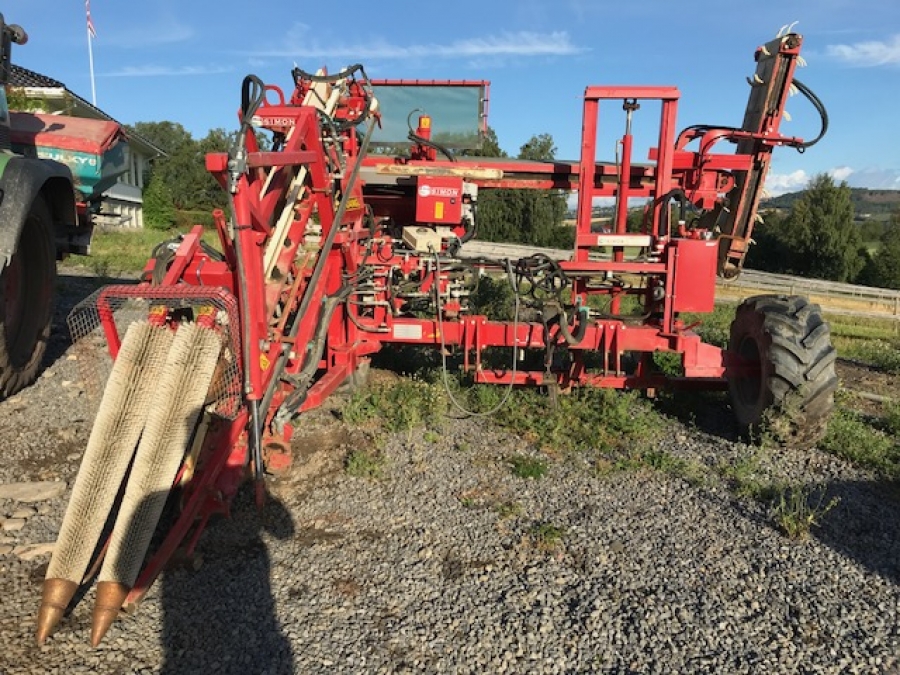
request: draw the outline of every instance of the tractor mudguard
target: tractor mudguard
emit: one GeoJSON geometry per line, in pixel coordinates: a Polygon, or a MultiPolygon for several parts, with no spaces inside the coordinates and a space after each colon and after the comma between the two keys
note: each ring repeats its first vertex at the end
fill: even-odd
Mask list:
{"type": "Polygon", "coordinates": [[[0,270],[6,267],[15,252],[20,233],[32,203],[37,195],[43,193],[51,212],[54,225],[58,233],[77,223],[75,200],[71,171],[66,165],[56,161],[45,159],[37,160],[4,153],[0,155],[0,239],[0,270]]]}

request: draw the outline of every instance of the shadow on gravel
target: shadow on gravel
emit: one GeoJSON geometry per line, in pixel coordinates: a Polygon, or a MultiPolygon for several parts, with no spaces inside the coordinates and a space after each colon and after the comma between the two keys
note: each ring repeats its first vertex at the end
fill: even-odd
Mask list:
{"type": "Polygon", "coordinates": [[[73,271],[61,269],[58,273],[55,291],[55,301],[51,332],[42,365],[42,371],[48,368],[66,353],[67,349],[71,346],[71,337],[67,323],[67,317],[73,308],[101,287],[112,284],[127,284],[136,283],[134,278],[120,278],[87,274],[79,274],[73,271]]]}
{"type": "Polygon", "coordinates": [[[163,614],[163,643],[165,652],[161,675],[193,675],[198,673],[287,675],[294,672],[292,647],[277,620],[271,588],[271,571],[270,558],[262,536],[264,532],[278,539],[291,538],[295,530],[293,520],[284,505],[270,493],[261,514],[256,508],[251,484],[240,492],[232,506],[231,518],[220,520],[207,531],[201,547],[205,562],[199,570],[171,569],[161,579],[161,602],[163,614]]]}
{"type": "MultiPolygon", "coordinates": [[[[856,561],[870,571],[900,585],[900,482],[884,481],[847,481],[831,483],[825,486],[824,504],[836,497],[841,501],[822,519],[821,526],[812,528],[812,536],[842,555],[856,561]]],[[[809,486],[813,491],[817,486],[809,486]]]]}
{"type": "Polygon", "coordinates": [[[731,441],[739,440],[737,425],[729,401],[728,392],[716,391],[662,391],[654,402],[656,409],[665,414],[674,417],[687,425],[707,434],[731,441]]]}

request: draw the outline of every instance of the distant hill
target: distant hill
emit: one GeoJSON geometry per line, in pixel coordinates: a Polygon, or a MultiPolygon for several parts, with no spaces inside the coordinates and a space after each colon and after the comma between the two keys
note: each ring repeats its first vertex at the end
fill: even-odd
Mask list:
{"type": "MultiPolygon", "coordinates": [[[[894,211],[900,211],[900,190],[856,188],[851,188],[851,199],[856,217],[860,220],[886,220],[894,211]]],[[[798,191],[762,200],[759,206],[763,209],[790,209],[796,200],[802,195],[804,191],[798,191]]]]}

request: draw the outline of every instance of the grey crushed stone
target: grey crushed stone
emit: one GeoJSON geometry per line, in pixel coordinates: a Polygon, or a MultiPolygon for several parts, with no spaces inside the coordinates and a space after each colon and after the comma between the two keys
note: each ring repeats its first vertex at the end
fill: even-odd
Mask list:
{"type": "MultiPolygon", "coordinates": [[[[164,573],[136,613],[115,623],[99,648],[88,645],[92,589],[42,648],[34,645],[33,629],[46,555],[27,562],[7,551],[0,559],[0,673],[654,673],[900,673],[900,505],[893,490],[828,455],[788,450],[763,460],[763,468],[825,489],[841,500],[806,541],[792,541],[776,531],[764,505],[737,497],[712,469],[722,462],[742,462],[753,450],[721,433],[707,433],[705,422],[684,425],[676,420],[659,449],[709,468],[702,483],[663,473],[633,472],[596,476],[574,461],[549,457],[549,474],[538,481],[515,478],[506,464],[510,453],[541,453],[526,443],[477,420],[451,421],[439,436],[418,431],[392,437],[384,444],[385,478],[375,481],[350,477],[340,467],[348,448],[370,442],[362,432],[347,432],[328,410],[304,420],[295,449],[299,463],[288,477],[274,481],[267,511],[260,518],[245,491],[235,503],[231,519],[216,520],[201,541],[199,569],[182,565],[164,573]]],[[[74,479],[94,411],[79,385],[78,369],[63,347],[37,385],[0,404],[0,439],[4,448],[0,483],[74,479]]],[[[53,542],[66,505],[67,493],[38,503],[21,531],[2,534],[5,547],[53,542]]],[[[0,500],[0,517],[22,507],[11,500],[0,500]]]]}

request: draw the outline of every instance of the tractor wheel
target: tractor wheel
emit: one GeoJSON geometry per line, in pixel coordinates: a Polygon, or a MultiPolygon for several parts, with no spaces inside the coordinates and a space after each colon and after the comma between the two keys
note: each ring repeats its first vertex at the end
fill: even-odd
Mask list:
{"type": "Polygon", "coordinates": [[[50,211],[42,198],[37,197],[31,207],[20,235],[17,249],[10,262],[0,274],[0,383],[0,399],[10,396],[36,380],[46,348],[51,326],[56,272],[55,249],[50,211]]]}
{"type": "Polygon", "coordinates": [[[838,382],[835,370],[836,351],[831,343],[829,326],[824,320],[819,306],[797,296],[766,295],[749,298],[741,303],[731,325],[729,351],[738,363],[728,377],[732,406],[742,433],[757,437],[764,432],[771,435],[780,443],[808,447],[822,439],[834,404],[834,395],[838,382]]]}

